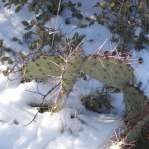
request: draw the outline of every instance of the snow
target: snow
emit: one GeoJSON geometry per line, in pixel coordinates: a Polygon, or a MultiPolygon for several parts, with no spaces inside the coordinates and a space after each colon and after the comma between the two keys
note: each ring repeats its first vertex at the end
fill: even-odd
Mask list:
{"type": "Polygon", "coordinates": [[[83,44],[82,48],[86,50],[84,51],[89,54],[98,53],[103,53],[105,51],[112,51],[116,46],[116,44],[110,42],[111,33],[110,32],[107,28],[99,24],[95,23],[90,27],[82,28],[78,28],[76,24],[75,23],[70,25],[66,25],[62,17],[60,16],[57,17],[52,19],[51,19],[50,23],[46,24],[48,27],[57,29],[60,28],[61,32],[61,34],[67,35],[68,36],[66,37],[71,39],[76,32],[78,32],[80,36],[85,36],[83,40],[83,44]],[[94,42],[91,41],[93,40],[94,42]]]}
{"type": "MultiPolygon", "coordinates": [[[[58,113],[51,115],[49,114],[51,113],[45,113],[42,115],[38,115],[37,123],[33,123],[25,127],[23,126],[21,121],[19,121],[19,116],[18,119],[19,125],[17,125],[13,124],[13,120],[9,121],[9,123],[7,124],[2,125],[0,131],[1,131],[0,138],[0,147],[3,148],[10,148],[10,146],[13,148],[21,148],[19,147],[30,149],[39,149],[44,148],[45,145],[47,149],[48,148],[59,148],[63,149],[68,148],[76,148],[74,149],[88,148],[92,143],[92,148],[96,148],[104,143],[102,142],[106,142],[106,138],[111,134],[116,122],[113,117],[100,116],[99,118],[95,118],[90,116],[80,115],[78,114],[73,120],[70,116],[72,109],[67,109],[67,108],[58,113]],[[5,142],[7,142],[7,141],[9,137],[9,144],[5,142]]],[[[27,115],[21,114],[22,119],[29,119],[29,118],[25,116],[27,115]]],[[[25,110],[24,108],[23,111],[25,110]]]]}
{"type": "Polygon", "coordinates": [[[135,30],[135,35],[138,37],[140,34],[142,30],[140,27],[136,27],[135,30]]]}
{"type": "MultiPolygon", "coordinates": [[[[76,10],[80,10],[84,17],[93,17],[93,14],[95,13],[99,13],[103,10],[99,9],[101,8],[93,7],[98,1],[99,3],[99,0],[94,0],[92,1],[88,0],[84,0],[78,1],[80,0],[75,0],[75,2],[73,0],[72,3],[75,3],[81,2],[82,4],[83,5],[76,10]]],[[[77,24],[78,22],[79,21],[75,18],[72,18],[71,17],[71,11],[67,9],[66,9],[61,12],[61,16],[62,16],[64,20],[68,18],[71,18],[71,19],[70,20],[71,24],[77,24]]],[[[63,2],[69,2],[69,0],[63,0],[63,2]]],[[[100,0],[100,2],[103,2],[103,0],[100,0]]],[[[85,21],[84,19],[83,21],[85,21]]]]}
{"type": "MultiPolygon", "coordinates": [[[[29,83],[21,84],[16,88],[7,88],[4,86],[1,91],[0,98],[0,119],[4,121],[4,123],[0,123],[1,126],[0,131],[0,148],[9,149],[11,145],[11,147],[15,149],[24,148],[30,149],[53,148],[69,149],[70,148],[78,149],[87,148],[92,144],[93,149],[99,146],[103,146],[112,133],[112,132],[116,125],[119,121],[119,117],[117,117],[112,114],[95,114],[88,111],[83,110],[83,108],[76,106],[80,104],[80,100],[78,99],[74,100],[74,98],[70,97],[71,98],[66,105],[66,107],[62,111],[58,113],[54,113],[46,112],[42,114],[38,114],[38,117],[36,118],[36,122],[33,122],[27,126],[24,126],[29,123],[37,112],[37,110],[32,108],[26,105],[33,102],[40,103],[41,96],[40,95],[25,91],[26,89],[32,91],[36,91],[37,84],[33,81],[29,83]],[[14,120],[18,121],[18,125],[14,124],[14,120]],[[9,138],[9,144],[6,142],[9,138]],[[74,116],[74,118],[70,117],[74,116]]],[[[39,87],[39,91],[43,93],[48,90],[49,84],[40,83],[39,87]]],[[[88,88],[94,85],[95,88],[103,85],[94,80],[88,82],[88,88]],[[90,83],[93,82],[93,84],[90,83]]],[[[85,84],[81,86],[85,96],[89,92],[83,89],[85,84]]],[[[76,84],[75,88],[79,87],[81,80],[76,84]]],[[[76,98],[77,98],[77,94],[73,93],[76,98]]],[[[4,84],[7,79],[5,77],[4,84]]],[[[74,89],[74,92],[79,92],[74,89]]]]}
{"type": "MultiPolygon", "coordinates": [[[[23,7],[23,10],[19,13],[16,15],[15,11],[14,13],[15,8],[13,6],[11,10],[10,9],[2,8],[0,11],[0,29],[1,27],[0,34],[0,39],[3,40],[4,40],[4,44],[5,46],[13,49],[17,51],[17,52],[23,49],[24,50],[26,50],[27,46],[26,45],[22,43],[23,45],[20,44],[15,42],[12,42],[12,38],[15,37],[16,37],[22,41],[22,35],[26,32],[21,28],[25,28],[24,27],[21,23],[21,21],[26,20],[31,20],[29,19],[34,18],[33,14],[28,12],[26,7],[23,7]],[[25,16],[24,14],[25,11],[25,16]]],[[[2,3],[0,3],[1,8],[2,7],[2,3]]]]}
{"type": "Polygon", "coordinates": [[[149,58],[148,60],[149,54],[148,49],[144,49],[138,52],[134,50],[132,53],[132,59],[131,57],[132,61],[131,59],[132,66],[135,70],[135,75],[136,73],[135,78],[136,84],[140,82],[142,82],[141,85],[142,83],[141,88],[141,90],[143,90],[146,96],[147,95],[149,97],[149,72],[148,73],[149,67],[149,61],[148,63],[149,58]],[[139,58],[142,58],[143,60],[143,61],[140,65],[138,62],[139,58]]]}
{"type": "MultiPolygon", "coordinates": [[[[6,65],[1,65],[0,68],[0,149],[92,149],[108,149],[111,141],[109,140],[115,129],[122,124],[121,119],[125,112],[125,106],[123,102],[123,93],[111,93],[111,104],[115,110],[108,114],[101,114],[88,111],[81,103],[81,97],[85,96],[98,89],[101,91],[103,84],[93,79],[85,81],[82,79],[78,79],[69,98],[65,99],[60,99],[65,101],[65,105],[61,111],[56,113],[46,112],[37,114],[36,120],[29,124],[37,112],[37,109],[29,106],[32,103],[41,103],[42,99],[41,95],[34,93],[39,90],[41,94],[45,94],[54,86],[50,80],[46,82],[38,83],[34,81],[20,84],[20,80],[13,81],[9,81],[2,73],[6,65]]],[[[83,42],[82,48],[85,52],[90,54],[95,53],[101,53],[104,51],[112,51],[117,45],[110,42],[110,32],[106,27],[96,23],[90,27],[82,28],[77,28],[77,23],[75,19],[72,19],[69,25],[65,24],[65,19],[71,15],[69,10],[65,10],[58,16],[45,25],[54,28],[60,27],[61,34],[67,34],[67,38],[73,37],[74,33],[77,32],[81,35],[85,35],[83,42]],[[93,38],[93,42],[89,42],[92,40],[93,38]]],[[[28,49],[25,43],[21,44],[11,41],[12,37],[17,37],[22,41],[22,36],[25,32],[21,23],[22,20],[30,20],[35,17],[31,12],[30,14],[24,6],[23,10],[16,14],[14,12],[15,8],[13,6],[12,9],[8,11],[5,7],[0,9],[0,39],[4,39],[4,45],[17,51],[22,50],[26,53],[28,49]]],[[[149,86],[149,65],[148,60],[149,54],[147,48],[139,52],[133,51],[131,59],[132,67],[135,69],[136,83],[142,82],[141,88],[145,94],[149,96],[148,92],[149,86]],[[139,57],[143,58],[143,63],[139,64],[137,61],[139,57]]],[[[92,16],[94,12],[102,11],[97,8],[91,9],[93,4],[95,4],[99,0],[88,1],[82,0],[81,12],[85,14],[85,16],[92,16]]],[[[50,96],[47,101],[56,99],[56,95],[50,96]]],[[[141,29],[137,28],[136,34],[139,35],[141,29]]],[[[117,143],[116,146],[110,148],[118,149],[117,143]]],[[[0,4],[2,8],[2,3],[0,3],[0,4]]],[[[74,2],[79,2],[78,0],[74,2]]]]}

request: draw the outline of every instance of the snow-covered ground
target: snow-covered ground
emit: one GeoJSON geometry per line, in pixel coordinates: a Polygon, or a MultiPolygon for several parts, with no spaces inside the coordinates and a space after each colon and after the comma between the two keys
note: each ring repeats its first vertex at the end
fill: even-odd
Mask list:
{"type": "MultiPolygon", "coordinates": [[[[79,79],[76,83],[70,97],[65,102],[65,106],[60,112],[56,113],[47,112],[38,114],[35,120],[31,124],[27,125],[34,117],[37,112],[37,109],[30,107],[29,104],[34,103],[40,103],[42,99],[42,96],[33,92],[37,92],[37,85],[39,90],[42,94],[46,94],[53,86],[50,81],[38,83],[34,81],[20,84],[20,80],[10,81],[2,74],[2,72],[6,66],[1,64],[0,67],[0,149],[106,149],[110,148],[110,139],[113,134],[115,134],[115,129],[122,125],[121,119],[125,111],[125,106],[123,102],[123,93],[111,94],[111,105],[116,109],[109,114],[101,114],[88,111],[81,103],[81,97],[89,94],[93,90],[100,89],[103,85],[99,82],[93,79],[86,81],[79,79]]],[[[86,35],[83,41],[82,49],[87,53],[94,53],[106,51],[111,51],[115,49],[117,45],[110,42],[110,31],[105,27],[96,23],[89,27],[76,29],[76,19],[72,20],[70,24],[66,25],[64,21],[65,18],[69,17],[70,13],[67,9],[58,16],[50,21],[46,26],[56,28],[59,26],[63,34],[67,34],[67,37],[72,37],[76,31],[81,35],[86,35]]],[[[23,26],[20,21],[29,20],[35,16],[31,13],[29,13],[25,7],[20,12],[16,14],[13,9],[9,10],[2,7],[2,3],[0,3],[0,40],[4,40],[4,45],[18,51],[23,50],[21,51],[28,52],[28,47],[24,43],[20,44],[16,42],[12,42],[12,38],[16,37],[21,40],[24,33],[23,26]]],[[[142,82],[141,88],[145,94],[149,96],[149,63],[148,59],[149,55],[148,49],[145,49],[139,52],[133,51],[130,60],[135,72],[136,82],[142,82]],[[143,59],[143,63],[139,64],[137,60],[141,57],[143,59]]],[[[86,2],[86,0],[82,0],[82,4],[81,11],[87,16],[94,14],[92,13],[100,10],[91,7],[99,0],[94,0],[91,2],[86,2]]],[[[54,100],[55,95],[51,96],[46,100],[54,100]]],[[[119,148],[115,146],[114,149],[119,148]]],[[[74,1],[78,3],[78,0],[74,1]]]]}

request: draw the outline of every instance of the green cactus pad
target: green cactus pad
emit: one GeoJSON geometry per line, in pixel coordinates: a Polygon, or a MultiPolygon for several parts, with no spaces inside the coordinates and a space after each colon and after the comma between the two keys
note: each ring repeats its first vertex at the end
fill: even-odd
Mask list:
{"type": "Polygon", "coordinates": [[[58,56],[50,56],[48,57],[48,56],[46,57],[38,58],[34,61],[30,62],[27,64],[26,65],[24,71],[24,77],[27,79],[37,79],[41,80],[46,79],[52,76],[52,77],[57,76],[61,76],[61,68],[64,62],[63,59],[58,56]]]}
{"type": "Polygon", "coordinates": [[[62,76],[62,92],[67,94],[68,95],[72,89],[78,76],[78,75],[82,68],[84,64],[84,59],[80,51],[74,51],[69,57],[67,61],[66,59],[66,64],[65,64],[62,76]]]}
{"type": "Polygon", "coordinates": [[[108,85],[116,88],[123,89],[125,84],[129,82],[133,77],[133,72],[132,68],[125,63],[117,60],[113,58],[108,57],[107,59],[104,57],[97,55],[93,55],[89,57],[88,57],[86,61],[85,60],[84,73],[108,85]]]}
{"type": "Polygon", "coordinates": [[[141,132],[143,128],[144,126],[145,128],[145,124],[149,122],[149,115],[146,116],[139,121],[138,121],[136,125],[131,129],[130,130],[127,134],[125,139],[124,142],[129,143],[131,143],[138,140],[141,136],[141,132]]]}
{"type": "Polygon", "coordinates": [[[143,111],[145,107],[143,107],[144,104],[146,100],[146,98],[143,93],[142,91],[137,88],[133,86],[128,86],[124,88],[123,91],[124,95],[124,99],[126,110],[127,115],[129,116],[130,115],[131,117],[131,113],[133,115],[140,115],[142,111],[142,109],[143,111]]]}

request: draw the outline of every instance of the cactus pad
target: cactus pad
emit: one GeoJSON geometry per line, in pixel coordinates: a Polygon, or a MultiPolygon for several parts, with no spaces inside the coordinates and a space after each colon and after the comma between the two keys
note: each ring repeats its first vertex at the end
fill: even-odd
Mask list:
{"type": "Polygon", "coordinates": [[[78,76],[78,75],[82,68],[84,64],[84,59],[80,51],[74,51],[66,61],[62,75],[62,93],[66,93],[68,95],[72,89],[78,76]]]}
{"type": "Polygon", "coordinates": [[[126,142],[124,143],[131,143],[138,140],[141,136],[141,132],[143,128],[143,126],[144,128],[146,124],[149,123],[149,115],[146,115],[146,116],[141,119],[141,120],[137,122],[135,126],[128,131],[130,132],[128,132],[124,141],[126,142]]]}
{"type": "Polygon", "coordinates": [[[51,56],[47,57],[49,56],[46,57],[38,58],[34,61],[30,62],[27,64],[26,65],[23,74],[24,72],[24,77],[27,79],[37,79],[41,80],[46,79],[52,76],[52,77],[57,76],[61,76],[61,66],[62,66],[64,62],[63,63],[63,59],[58,56],[51,56]]]}
{"type": "Polygon", "coordinates": [[[127,115],[129,116],[130,114],[137,115],[141,115],[139,114],[143,111],[141,110],[144,110],[145,106],[143,108],[143,104],[144,105],[146,101],[146,97],[144,95],[142,91],[137,88],[133,86],[128,86],[124,88],[123,91],[124,95],[124,99],[126,110],[127,115]]]}
{"type": "Polygon", "coordinates": [[[133,72],[132,68],[125,63],[117,60],[113,58],[108,57],[107,59],[104,57],[97,55],[91,55],[93,56],[88,57],[85,63],[84,68],[84,73],[104,83],[108,85],[116,88],[123,89],[126,83],[127,84],[133,77],[133,72]]]}

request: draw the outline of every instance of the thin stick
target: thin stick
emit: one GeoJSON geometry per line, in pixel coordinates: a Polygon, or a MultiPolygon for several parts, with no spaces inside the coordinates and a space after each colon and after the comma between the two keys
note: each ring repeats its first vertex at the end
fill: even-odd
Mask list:
{"type": "Polygon", "coordinates": [[[24,125],[24,126],[28,126],[30,124],[34,121],[35,121],[36,118],[38,114],[40,109],[43,105],[44,101],[49,94],[57,87],[62,83],[60,81],[58,84],[54,86],[51,90],[47,91],[49,92],[43,96],[43,99],[40,105],[39,109],[33,118],[29,123],[24,125]]]}

